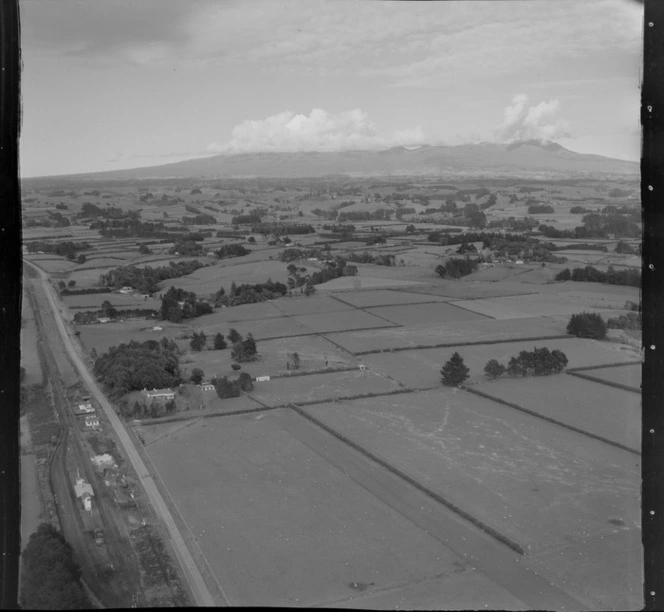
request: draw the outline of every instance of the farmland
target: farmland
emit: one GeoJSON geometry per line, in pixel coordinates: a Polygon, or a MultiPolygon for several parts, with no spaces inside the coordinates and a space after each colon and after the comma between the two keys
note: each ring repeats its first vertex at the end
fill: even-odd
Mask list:
{"type": "MultiPolygon", "coordinates": [[[[637,307],[638,287],[554,280],[559,271],[591,263],[637,268],[640,263],[633,252],[614,253],[620,236],[582,239],[601,242],[609,252],[599,252],[572,239],[556,240],[549,254],[568,261],[520,259],[520,243],[551,244],[543,234],[509,227],[529,214],[525,194],[555,207],[538,221],[563,231],[582,224],[566,199],[605,198],[606,184],[588,179],[569,183],[457,179],[454,186],[429,178],[355,179],[334,177],[313,181],[251,179],[113,182],[84,197],[97,205],[108,202],[133,220],[116,231],[104,216],[85,220],[78,196],[50,196],[38,185],[30,195],[40,198],[29,219],[49,224],[40,204],[68,202],[71,227],[28,227],[30,240],[89,242],[73,261],[51,253],[23,255],[48,271],[87,363],[121,343],[173,340],[172,356],[180,371],[168,383],[176,396],[171,407],[148,402],[139,386],[150,388],[151,372],[112,400],[146,461],[218,604],[433,609],[631,609],[641,606],[639,330],[612,331],[602,341],[567,335],[569,316],[587,310],[612,318],[637,307]],[[66,295],[66,290],[98,288],[101,275],[121,266],[160,267],[197,259],[206,266],[160,282],[151,298],[138,291],[66,295]],[[488,380],[483,367],[492,358],[506,365],[510,357],[537,347],[564,351],[569,373],[488,380]],[[497,203],[484,208],[487,226],[498,222],[499,239],[519,248],[508,256],[493,253],[464,221],[465,204],[485,205],[491,192],[497,203]],[[158,310],[156,318],[128,318],[74,325],[74,314],[99,310],[106,300],[117,310],[158,310]],[[462,389],[441,386],[441,368],[458,351],[470,373],[462,389]],[[465,256],[478,261],[477,271],[457,279],[435,267],[465,256]],[[260,284],[270,280],[288,285],[288,292],[252,288],[232,302],[233,286],[260,284]],[[232,329],[255,340],[256,355],[243,355],[228,337],[232,329]],[[195,293],[206,308],[184,313],[189,296],[165,293],[172,287],[195,293]],[[352,231],[336,227],[335,213],[361,213],[352,231]],[[219,259],[213,252],[225,245],[242,245],[251,253],[219,259]],[[371,210],[390,210],[391,219],[366,220],[371,210]],[[193,214],[213,215],[204,225],[190,225],[193,214]],[[448,198],[458,201],[458,213],[443,210],[448,198]],[[378,263],[353,263],[364,252],[375,258],[378,263]],[[216,334],[224,335],[227,348],[214,348],[216,334]]],[[[29,348],[37,343],[27,313],[23,338],[28,381],[40,377],[29,348]]],[[[111,371],[120,377],[137,365],[130,358],[111,371]]],[[[63,352],[63,380],[70,385],[76,382],[63,352]]]]}
{"type": "Polygon", "coordinates": [[[462,508],[471,508],[480,519],[514,538],[528,550],[528,558],[546,572],[577,592],[585,592],[600,606],[629,608],[638,600],[641,584],[635,569],[640,549],[638,489],[639,485],[638,461],[633,455],[580,435],[562,431],[556,426],[462,391],[450,390],[403,395],[312,406],[304,409],[329,426],[375,453],[462,508]]]}
{"type": "MultiPolygon", "coordinates": [[[[151,456],[209,562],[225,587],[231,604],[293,606],[334,605],[358,594],[356,584],[383,590],[391,586],[390,602],[398,602],[402,588],[428,580],[437,600],[446,593],[446,577],[457,573],[466,592],[461,602],[470,607],[480,603],[470,586],[477,583],[486,594],[488,582],[475,574],[458,555],[428,535],[358,485],[287,432],[282,422],[284,414],[271,413],[204,420],[149,446],[151,456]],[[328,502],[334,499],[343,500],[342,504],[328,502]]],[[[499,605],[523,607],[517,600],[498,588],[489,597],[499,605]]],[[[409,596],[418,603],[418,593],[409,596]]]]}

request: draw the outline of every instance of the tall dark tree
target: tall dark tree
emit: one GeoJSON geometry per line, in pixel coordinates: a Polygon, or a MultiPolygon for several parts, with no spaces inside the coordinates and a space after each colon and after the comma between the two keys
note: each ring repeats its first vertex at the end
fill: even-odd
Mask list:
{"type": "Polygon", "coordinates": [[[567,333],[579,337],[597,339],[603,339],[607,333],[607,325],[598,313],[583,312],[581,313],[572,315],[568,323],[567,329],[567,333]]]}
{"type": "Polygon", "coordinates": [[[215,336],[213,342],[213,346],[215,350],[222,350],[227,348],[227,344],[225,340],[223,335],[219,331],[215,336]]]}
{"type": "Polygon", "coordinates": [[[484,372],[490,379],[494,380],[498,378],[503,375],[506,369],[504,365],[500,363],[495,359],[490,359],[487,363],[484,368],[484,372]]]}
{"type": "Polygon", "coordinates": [[[446,386],[457,386],[463,383],[469,376],[469,368],[465,364],[462,358],[458,352],[455,352],[447,362],[443,366],[441,370],[441,382],[446,386]]]}
{"type": "Polygon", "coordinates": [[[202,369],[198,368],[193,368],[192,371],[190,378],[191,382],[198,385],[199,384],[203,381],[204,376],[204,372],[202,369]]]}
{"type": "Polygon", "coordinates": [[[242,337],[236,329],[233,328],[232,327],[227,335],[228,340],[233,344],[234,344],[242,340],[242,337]]]}

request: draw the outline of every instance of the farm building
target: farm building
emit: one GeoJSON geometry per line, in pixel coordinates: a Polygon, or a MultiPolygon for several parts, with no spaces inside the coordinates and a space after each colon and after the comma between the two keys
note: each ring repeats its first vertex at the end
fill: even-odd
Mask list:
{"type": "Polygon", "coordinates": [[[91,402],[87,401],[88,402],[81,403],[80,402],[74,410],[74,414],[87,414],[94,413],[95,409],[91,402]]]}
{"type": "Polygon", "coordinates": [[[92,486],[79,476],[76,481],[75,488],[76,497],[81,500],[82,503],[85,510],[89,512],[92,510],[91,505],[92,497],[94,497],[94,492],[92,486]]]}
{"type": "Polygon", "coordinates": [[[98,323],[107,323],[111,321],[112,320],[108,317],[101,317],[97,318],[97,320],[98,323]]]}
{"type": "Polygon", "coordinates": [[[123,286],[119,291],[119,293],[127,294],[133,292],[133,288],[129,286],[123,286]]]}
{"type": "Polygon", "coordinates": [[[204,391],[211,391],[215,390],[215,386],[210,382],[202,382],[200,385],[201,390],[204,391]]]}
{"type": "Polygon", "coordinates": [[[144,390],[143,392],[148,400],[161,400],[166,401],[175,399],[175,392],[171,389],[153,389],[152,391],[144,390]]]}
{"type": "Polygon", "coordinates": [[[84,424],[86,428],[90,428],[95,429],[100,428],[100,423],[99,418],[95,415],[88,415],[83,418],[84,424]]]}
{"type": "Polygon", "coordinates": [[[160,326],[154,326],[152,329],[152,331],[161,331],[164,329],[160,326]]]}

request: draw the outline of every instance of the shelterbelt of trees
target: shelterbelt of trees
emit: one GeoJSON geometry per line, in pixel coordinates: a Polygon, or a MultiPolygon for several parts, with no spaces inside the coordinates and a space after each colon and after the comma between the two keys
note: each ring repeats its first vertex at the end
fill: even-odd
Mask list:
{"type": "Polygon", "coordinates": [[[107,386],[111,395],[115,397],[119,397],[131,391],[156,388],[168,388],[179,385],[181,381],[181,375],[179,367],[179,351],[175,342],[164,337],[160,341],[150,340],[140,343],[135,340],[112,347],[96,359],[94,365],[94,373],[98,380],[107,386]]]}
{"type": "Polygon", "coordinates": [[[556,275],[555,280],[562,281],[589,282],[595,282],[616,285],[621,285],[637,287],[641,287],[641,274],[639,270],[633,269],[617,270],[609,266],[606,273],[599,270],[591,266],[586,266],[583,268],[575,268],[571,271],[567,267],[556,275]]]}
{"type": "Polygon", "coordinates": [[[99,276],[98,285],[118,289],[125,286],[130,286],[140,293],[151,294],[158,290],[157,284],[162,281],[187,275],[207,265],[197,260],[192,261],[170,262],[167,266],[157,267],[122,266],[99,276]]]}
{"type": "Polygon", "coordinates": [[[62,256],[73,260],[76,256],[77,251],[87,250],[91,248],[91,246],[88,242],[80,241],[82,242],[64,241],[55,242],[39,241],[34,241],[26,243],[27,252],[32,253],[36,253],[40,251],[46,253],[62,256]]]}

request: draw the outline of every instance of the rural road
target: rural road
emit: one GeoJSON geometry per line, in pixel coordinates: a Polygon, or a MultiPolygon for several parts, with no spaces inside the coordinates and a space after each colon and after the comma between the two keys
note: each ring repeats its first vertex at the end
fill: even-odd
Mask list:
{"type": "Polygon", "coordinates": [[[168,508],[145,464],[135,448],[122,422],[88,370],[85,364],[75,349],[61,316],[53,290],[43,270],[24,260],[29,265],[38,272],[65,347],[81,377],[104,411],[124,449],[126,454],[143,486],[154,509],[162,520],[167,530],[179,562],[198,606],[205,607],[214,607],[218,604],[214,600],[188,549],[184,540],[178,529],[168,508]]]}

